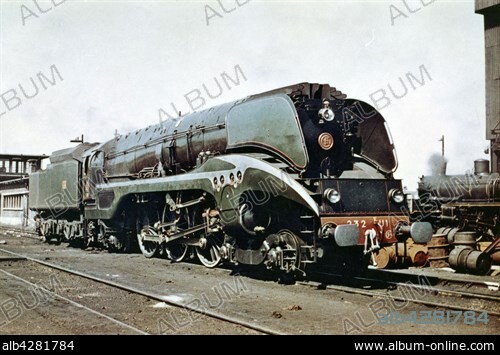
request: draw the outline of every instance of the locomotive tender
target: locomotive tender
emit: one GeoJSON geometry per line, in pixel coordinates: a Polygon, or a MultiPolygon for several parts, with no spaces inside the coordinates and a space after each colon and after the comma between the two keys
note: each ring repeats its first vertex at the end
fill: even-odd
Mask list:
{"type": "Polygon", "coordinates": [[[397,166],[395,150],[384,119],[374,108],[362,101],[351,99],[328,85],[301,83],[252,96],[135,131],[100,144],[81,143],[77,147],[54,152],[47,170],[30,175],[30,208],[38,212],[40,231],[46,238],[62,236],[69,240],[78,238],[113,249],[127,250],[135,239],[146,258],[162,253],[175,262],[196,256],[204,266],[214,267],[224,260],[239,264],[264,265],[268,268],[288,272],[303,272],[306,265],[320,262],[350,271],[367,264],[368,256],[384,244],[390,244],[410,236],[417,242],[426,243],[432,236],[431,224],[424,222],[411,223],[403,212],[404,198],[401,181],[392,178],[397,166]]]}

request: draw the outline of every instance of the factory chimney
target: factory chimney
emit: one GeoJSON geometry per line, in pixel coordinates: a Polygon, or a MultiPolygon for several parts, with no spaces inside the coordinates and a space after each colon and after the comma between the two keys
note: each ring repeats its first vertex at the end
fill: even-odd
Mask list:
{"type": "Polygon", "coordinates": [[[491,168],[491,172],[500,172],[500,0],[475,0],[475,12],[484,16],[485,50],[486,84],[486,139],[490,140],[491,168]]]}

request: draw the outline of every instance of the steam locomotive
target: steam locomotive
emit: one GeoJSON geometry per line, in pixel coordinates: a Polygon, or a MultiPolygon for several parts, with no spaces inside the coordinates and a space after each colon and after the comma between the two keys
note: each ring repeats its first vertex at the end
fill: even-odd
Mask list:
{"type": "MultiPolygon", "coordinates": [[[[488,160],[480,159],[474,161],[474,172],[463,175],[446,175],[446,162],[442,161],[438,170],[435,174],[421,177],[418,186],[419,201],[414,215],[421,219],[425,219],[434,224],[435,227],[447,227],[458,230],[467,231],[473,231],[484,240],[492,240],[500,237],[500,175],[496,173],[490,173],[488,160]]],[[[454,236],[449,236],[451,243],[454,236]]]]}
{"type": "Polygon", "coordinates": [[[130,250],[135,240],[146,258],[161,254],[176,262],[195,257],[206,267],[214,267],[223,261],[248,265],[259,265],[288,274],[304,273],[306,265],[321,263],[349,272],[367,264],[368,257],[382,246],[412,237],[416,242],[424,243],[432,237],[432,226],[426,222],[411,223],[402,208],[405,202],[401,181],[392,178],[397,166],[395,150],[384,119],[372,106],[359,100],[349,99],[339,91],[325,84],[300,83],[238,100],[141,129],[99,144],[82,143],[75,147],[53,152],[47,169],[30,175],[29,207],[38,213],[40,234],[47,238],[81,239],[88,245],[98,245],[117,250],[130,250]]]}

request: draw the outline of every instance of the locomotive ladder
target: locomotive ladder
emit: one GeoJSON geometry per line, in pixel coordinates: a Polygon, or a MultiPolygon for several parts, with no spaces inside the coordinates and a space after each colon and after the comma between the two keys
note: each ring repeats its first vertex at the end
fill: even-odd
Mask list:
{"type": "Polygon", "coordinates": [[[317,263],[317,253],[315,231],[316,229],[315,216],[307,212],[300,217],[302,228],[300,232],[302,240],[308,241],[312,241],[312,245],[301,245],[301,252],[303,252],[308,256],[312,256],[312,259],[308,258],[304,258],[301,262],[305,264],[310,263],[317,263]]]}

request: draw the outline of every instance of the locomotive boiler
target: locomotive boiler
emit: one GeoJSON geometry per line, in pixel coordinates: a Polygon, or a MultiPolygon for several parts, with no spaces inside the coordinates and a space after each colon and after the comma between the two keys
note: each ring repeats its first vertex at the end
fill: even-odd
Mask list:
{"type": "Polygon", "coordinates": [[[405,213],[401,181],[392,177],[398,165],[395,151],[384,117],[366,102],[349,98],[328,85],[302,83],[267,92],[160,123],[120,136],[101,144],[84,144],[54,153],[47,170],[32,174],[30,181],[30,208],[38,212],[41,233],[48,238],[61,235],[68,239],[83,239],[89,244],[99,244],[114,249],[127,250],[135,239],[146,258],[162,253],[175,262],[196,256],[206,267],[214,267],[224,260],[239,264],[260,265],[286,273],[303,272],[307,264],[324,263],[350,272],[366,264],[366,259],[381,246],[411,237],[418,243],[425,243],[432,235],[431,224],[424,222],[411,223],[405,213]]]}

